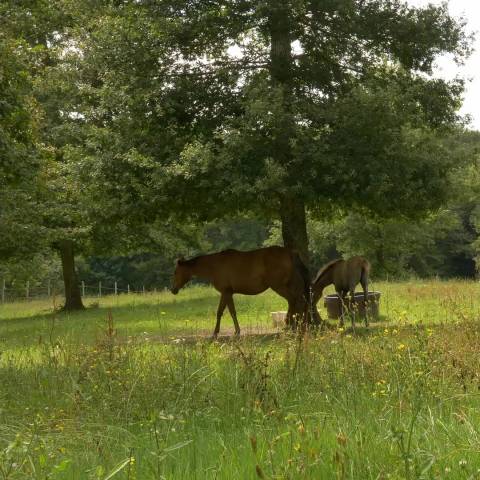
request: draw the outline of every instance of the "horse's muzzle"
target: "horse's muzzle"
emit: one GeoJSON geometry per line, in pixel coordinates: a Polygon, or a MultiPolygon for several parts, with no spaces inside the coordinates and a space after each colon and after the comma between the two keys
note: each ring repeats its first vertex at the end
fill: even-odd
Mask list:
{"type": "Polygon", "coordinates": [[[174,287],[172,288],[171,289],[171,293],[175,295],[178,293],[179,289],[174,287]]]}

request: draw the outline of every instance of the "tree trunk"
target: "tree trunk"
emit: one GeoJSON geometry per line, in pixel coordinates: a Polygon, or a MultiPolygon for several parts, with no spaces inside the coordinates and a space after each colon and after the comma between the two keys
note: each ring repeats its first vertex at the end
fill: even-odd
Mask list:
{"type": "Polygon", "coordinates": [[[271,39],[270,56],[270,73],[274,84],[279,84],[285,87],[291,93],[293,63],[291,47],[291,8],[288,0],[271,0],[269,8],[269,26],[271,39]]]}
{"type": "MultiPolygon", "coordinates": [[[[293,62],[291,44],[292,40],[291,29],[291,9],[290,0],[271,0],[269,4],[269,27],[271,39],[270,58],[270,73],[273,87],[279,90],[282,100],[281,118],[276,119],[277,127],[273,133],[272,137],[275,160],[287,169],[288,178],[287,191],[297,183],[299,173],[296,169],[291,146],[295,135],[295,121],[292,106],[293,78],[293,62]]],[[[300,195],[285,193],[280,196],[280,216],[282,224],[282,235],[285,246],[297,251],[309,271],[308,237],[306,226],[306,214],[304,201],[300,195]]],[[[312,324],[318,324],[318,314],[309,309],[312,314],[307,314],[305,321],[312,324]]]]}
{"type": "Polygon", "coordinates": [[[302,200],[294,197],[282,197],[280,204],[280,214],[282,225],[282,235],[285,246],[297,251],[305,265],[309,268],[308,239],[306,225],[306,219],[305,206],[302,200]]]}
{"type": "Polygon", "coordinates": [[[65,304],[63,308],[66,311],[82,310],[84,307],[82,301],[80,289],[75,268],[74,251],[73,241],[69,240],[63,240],[57,243],[61,259],[65,292],[65,304]]]}
{"type": "MultiPolygon", "coordinates": [[[[277,119],[277,128],[273,136],[274,155],[279,163],[288,169],[289,165],[294,165],[291,144],[295,131],[295,122],[292,107],[293,61],[291,47],[291,8],[289,0],[271,0],[269,7],[269,26],[271,38],[270,61],[270,72],[273,86],[281,89],[283,104],[282,118],[277,119]]],[[[285,195],[281,196],[280,205],[280,216],[282,223],[282,233],[284,245],[297,251],[305,264],[309,268],[308,241],[306,226],[305,202],[297,195],[285,195]]],[[[298,171],[288,171],[288,175],[292,184],[298,180],[298,171]]]]}

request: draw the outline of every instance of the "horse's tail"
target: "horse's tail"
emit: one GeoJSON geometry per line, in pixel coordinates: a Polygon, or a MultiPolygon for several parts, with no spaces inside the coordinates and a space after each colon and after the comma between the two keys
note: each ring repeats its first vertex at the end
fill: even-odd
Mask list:
{"type": "Polygon", "coordinates": [[[364,290],[368,289],[368,285],[369,277],[371,266],[370,262],[366,259],[362,257],[361,272],[360,281],[364,290]]]}
{"type": "Polygon", "coordinates": [[[371,265],[369,261],[365,258],[363,258],[362,267],[362,277],[368,279],[370,273],[371,267],[371,265]]]}

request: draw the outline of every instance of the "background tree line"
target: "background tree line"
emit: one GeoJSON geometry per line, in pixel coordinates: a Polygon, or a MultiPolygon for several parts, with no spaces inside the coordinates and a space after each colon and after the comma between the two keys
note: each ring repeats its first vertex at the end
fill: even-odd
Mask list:
{"type": "MultiPolygon", "coordinates": [[[[477,276],[480,257],[480,205],[478,199],[479,179],[474,160],[454,179],[455,193],[449,205],[426,217],[416,220],[394,219],[373,219],[369,216],[354,213],[325,220],[316,219],[309,215],[307,226],[311,249],[310,253],[312,266],[317,267],[334,258],[359,254],[367,256],[373,264],[373,275],[375,279],[387,278],[432,277],[430,276],[472,278],[477,276]]],[[[200,226],[194,225],[175,230],[167,236],[165,227],[158,230],[155,244],[144,250],[134,250],[128,255],[87,256],[79,258],[78,267],[79,277],[89,285],[96,285],[100,282],[111,287],[116,280],[122,289],[128,284],[134,289],[169,287],[171,279],[171,273],[175,260],[180,254],[188,256],[229,248],[252,249],[263,245],[282,244],[281,227],[278,221],[268,223],[261,219],[250,216],[240,216],[230,220],[220,220],[200,226]]],[[[43,285],[49,280],[61,281],[60,262],[50,255],[39,255],[25,262],[2,262],[0,268],[6,279],[16,281],[18,289],[22,293],[26,281],[43,285]]],[[[480,160],[480,132],[463,133],[459,145],[467,145],[473,158],[480,160]]]]}
{"type": "Polygon", "coordinates": [[[439,53],[450,53],[460,62],[470,51],[463,21],[451,18],[446,6],[414,8],[396,0],[344,0],[324,3],[310,0],[220,1],[173,0],[129,2],[56,1],[0,2],[1,92],[1,188],[2,272],[9,278],[50,276],[61,269],[65,287],[67,309],[82,308],[75,259],[79,255],[82,279],[123,279],[143,276],[143,282],[163,286],[177,252],[193,254],[230,247],[251,248],[278,242],[297,249],[312,268],[335,255],[361,253],[371,257],[378,275],[473,275],[477,249],[478,134],[466,131],[457,112],[461,103],[462,81],[446,82],[432,76],[432,64],[439,53]],[[51,258],[58,251],[58,264],[51,258]]]}

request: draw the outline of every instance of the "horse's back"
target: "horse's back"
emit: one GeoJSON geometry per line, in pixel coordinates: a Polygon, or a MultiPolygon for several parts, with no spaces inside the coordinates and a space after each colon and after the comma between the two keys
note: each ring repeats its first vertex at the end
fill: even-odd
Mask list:
{"type": "Polygon", "coordinates": [[[290,277],[295,264],[293,264],[294,259],[293,252],[286,248],[277,246],[272,246],[250,251],[242,251],[230,249],[218,253],[215,256],[217,283],[219,288],[225,287],[230,288],[235,292],[249,294],[255,294],[265,290],[273,285],[287,283],[290,277]]]}
{"type": "Polygon", "coordinates": [[[350,270],[363,270],[367,272],[367,274],[370,270],[370,263],[365,257],[361,256],[353,256],[346,261],[347,265],[350,270]]]}
{"type": "Polygon", "coordinates": [[[346,266],[347,274],[351,288],[361,282],[363,276],[368,274],[370,269],[370,265],[369,261],[365,258],[361,256],[354,256],[346,261],[346,266]]]}
{"type": "Polygon", "coordinates": [[[346,260],[340,260],[334,264],[333,281],[337,289],[352,289],[360,282],[364,274],[368,275],[370,268],[370,264],[367,259],[361,256],[353,256],[346,260]]]}
{"type": "Polygon", "coordinates": [[[249,266],[261,264],[265,265],[272,266],[277,262],[281,263],[291,261],[292,253],[288,248],[277,246],[273,246],[247,251],[242,251],[234,249],[228,249],[213,255],[220,260],[220,263],[230,264],[240,262],[245,262],[245,266],[249,266]]]}

